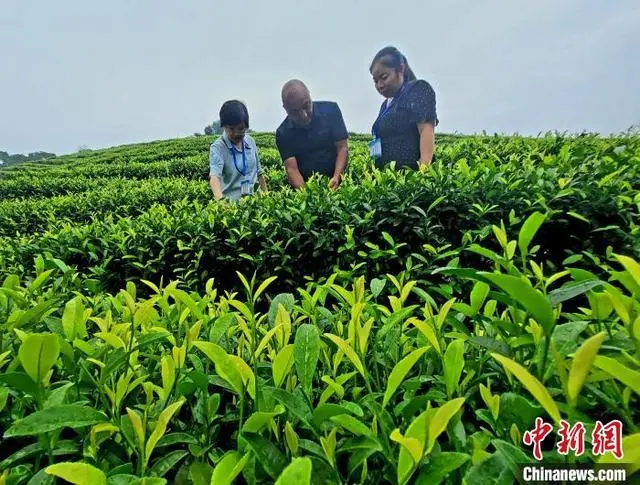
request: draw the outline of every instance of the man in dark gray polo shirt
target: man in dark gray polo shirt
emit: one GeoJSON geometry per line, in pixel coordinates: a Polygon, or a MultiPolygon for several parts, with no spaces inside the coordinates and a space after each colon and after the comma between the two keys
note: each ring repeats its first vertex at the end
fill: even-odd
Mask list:
{"type": "Polygon", "coordinates": [[[307,87],[299,79],[286,82],[282,90],[282,101],[287,117],[276,130],[276,144],[284,163],[290,184],[295,188],[301,188],[313,174],[318,173],[330,178],[329,186],[334,190],[338,187],[347,164],[348,152],[348,133],[339,107],[335,102],[321,101],[312,101],[307,87]]]}

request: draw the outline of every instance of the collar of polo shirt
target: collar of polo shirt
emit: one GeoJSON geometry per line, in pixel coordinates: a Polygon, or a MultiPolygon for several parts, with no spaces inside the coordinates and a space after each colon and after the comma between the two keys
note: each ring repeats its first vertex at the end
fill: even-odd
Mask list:
{"type": "MultiPolygon", "coordinates": [[[[234,145],[233,144],[227,135],[226,131],[223,131],[223,132],[221,136],[226,147],[231,150],[234,145]]],[[[243,138],[243,143],[245,148],[247,149],[251,149],[251,148],[248,142],[247,143],[246,134],[243,138]]]]}

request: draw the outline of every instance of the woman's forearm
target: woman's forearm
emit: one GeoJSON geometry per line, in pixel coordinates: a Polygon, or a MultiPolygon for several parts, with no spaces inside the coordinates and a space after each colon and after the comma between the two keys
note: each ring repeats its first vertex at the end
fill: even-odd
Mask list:
{"type": "Polygon", "coordinates": [[[217,176],[210,176],[209,179],[210,183],[209,184],[211,189],[213,193],[214,198],[217,200],[223,198],[223,194],[220,181],[217,176]]]}
{"type": "Polygon", "coordinates": [[[435,140],[434,127],[432,123],[424,123],[417,125],[420,133],[420,164],[430,165],[432,161],[434,150],[435,140]]]}
{"type": "Polygon", "coordinates": [[[267,184],[264,175],[260,175],[258,178],[259,186],[261,191],[263,192],[267,192],[267,184]]]}

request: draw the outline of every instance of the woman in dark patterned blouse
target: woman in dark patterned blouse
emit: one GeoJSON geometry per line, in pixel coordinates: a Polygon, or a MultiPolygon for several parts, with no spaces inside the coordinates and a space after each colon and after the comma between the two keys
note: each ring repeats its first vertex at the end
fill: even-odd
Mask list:
{"type": "Polygon", "coordinates": [[[370,69],[377,91],[386,99],[382,104],[379,114],[372,128],[374,140],[369,144],[371,156],[374,157],[376,166],[380,169],[393,160],[397,167],[408,167],[414,169],[431,164],[434,150],[434,130],[437,123],[435,92],[429,83],[423,80],[418,80],[409,66],[406,57],[394,47],[386,47],[377,53],[371,64],[370,69]]]}

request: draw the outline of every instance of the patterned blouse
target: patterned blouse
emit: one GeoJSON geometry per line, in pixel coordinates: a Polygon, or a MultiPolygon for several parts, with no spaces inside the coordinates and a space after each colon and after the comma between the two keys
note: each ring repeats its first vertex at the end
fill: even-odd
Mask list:
{"type": "Polygon", "coordinates": [[[432,122],[436,127],[439,122],[436,112],[436,102],[435,93],[430,84],[423,80],[409,81],[398,99],[394,99],[389,110],[378,122],[376,129],[377,135],[381,140],[382,156],[374,161],[377,167],[382,168],[391,161],[396,161],[396,168],[405,167],[417,169],[417,163],[420,158],[420,134],[416,124],[423,122],[432,122]]]}

